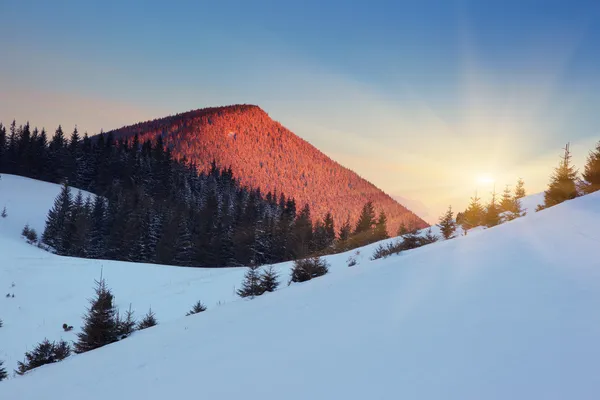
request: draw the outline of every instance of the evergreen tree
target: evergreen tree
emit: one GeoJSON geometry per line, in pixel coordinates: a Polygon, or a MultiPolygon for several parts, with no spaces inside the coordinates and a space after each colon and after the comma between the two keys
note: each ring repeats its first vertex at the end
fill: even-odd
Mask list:
{"type": "Polygon", "coordinates": [[[351,233],[351,228],[350,221],[349,217],[348,217],[345,222],[340,228],[339,235],[339,241],[343,243],[345,243],[349,240],[351,233]]]}
{"type": "Polygon", "coordinates": [[[131,308],[131,303],[129,308],[125,315],[125,320],[119,320],[117,327],[117,334],[119,339],[123,339],[132,334],[135,330],[136,325],[136,321],[134,315],[134,313],[131,308]]]}
{"type": "Polygon", "coordinates": [[[61,192],[55,200],[53,208],[49,211],[44,232],[42,236],[42,242],[51,247],[59,254],[64,254],[65,225],[71,209],[71,204],[72,204],[70,187],[64,182],[61,192]]]}
{"type": "Polygon", "coordinates": [[[600,190],[600,140],[597,144],[595,149],[589,153],[586,164],[584,170],[583,177],[586,183],[584,189],[586,193],[591,193],[600,190]]]}
{"type": "Polygon", "coordinates": [[[422,245],[433,243],[439,240],[439,238],[437,235],[433,234],[432,229],[433,228],[429,227],[426,232],[425,236],[421,238],[420,243],[422,245]]]}
{"type": "Polygon", "coordinates": [[[4,363],[1,359],[0,361],[0,381],[1,381],[5,380],[8,376],[8,374],[6,370],[3,366],[4,363]]]}
{"type": "Polygon", "coordinates": [[[509,185],[506,185],[506,186],[503,192],[499,207],[499,212],[502,213],[513,211],[514,206],[514,202],[511,191],[509,185]]]}
{"type": "Polygon", "coordinates": [[[245,274],[241,289],[237,290],[238,296],[243,297],[248,297],[253,298],[256,296],[260,296],[264,291],[261,285],[261,280],[256,266],[248,267],[246,274],[245,274]]]}
{"type": "Polygon", "coordinates": [[[260,284],[262,292],[274,292],[279,285],[279,275],[272,266],[270,266],[263,271],[260,277],[260,284]]]}
{"type": "Polygon", "coordinates": [[[117,341],[119,332],[118,313],[116,308],[113,303],[114,299],[113,295],[107,287],[104,279],[100,277],[100,281],[96,281],[95,298],[90,300],[90,306],[84,318],[84,325],[80,333],[77,334],[78,340],[74,345],[74,349],[76,353],[81,353],[89,351],[117,341]]]}
{"type": "Polygon", "coordinates": [[[333,215],[329,212],[328,212],[325,217],[324,221],[325,239],[325,248],[329,248],[330,247],[334,244],[336,235],[335,230],[333,215]]]}
{"type": "Polygon", "coordinates": [[[291,273],[291,277],[290,282],[304,282],[320,276],[325,275],[328,271],[328,263],[323,259],[319,257],[313,257],[311,258],[298,260],[294,261],[293,267],[291,273]]]}
{"type": "Polygon", "coordinates": [[[7,210],[5,206],[4,206],[1,213],[0,214],[0,215],[2,218],[6,218],[7,216],[7,210]]]}
{"type": "Polygon", "coordinates": [[[373,208],[373,203],[370,201],[364,205],[362,210],[354,232],[355,235],[366,233],[370,233],[376,224],[374,206],[373,208]]]}
{"type": "Polygon", "coordinates": [[[137,327],[137,330],[142,330],[151,327],[155,326],[159,323],[158,322],[154,314],[150,308],[149,311],[139,323],[137,327]]]}
{"type": "Polygon", "coordinates": [[[46,339],[40,343],[30,352],[25,352],[25,361],[17,363],[18,369],[17,374],[22,375],[26,372],[40,366],[53,363],[58,362],[69,356],[71,351],[69,344],[62,340],[57,343],[55,342],[50,342],[46,339]]]}
{"type": "Polygon", "coordinates": [[[443,236],[446,240],[453,238],[456,230],[456,225],[453,216],[453,211],[450,205],[448,209],[444,215],[440,217],[438,226],[443,236]]]}
{"type": "Polygon", "coordinates": [[[514,197],[518,199],[520,199],[526,196],[526,192],[524,186],[524,182],[522,178],[519,178],[517,182],[517,186],[515,188],[515,193],[514,197]]]}
{"type": "Polygon", "coordinates": [[[196,303],[195,303],[191,310],[186,313],[186,317],[187,316],[195,314],[206,311],[207,308],[203,305],[201,301],[200,300],[196,303]]]}
{"type": "Polygon", "coordinates": [[[400,222],[402,223],[400,224],[397,232],[397,236],[402,236],[408,233],[408,230],[404,222],[400,222]]]}
{"type": "Polygon", "coordinates": [[[485,211],[483,223],[488,227],[492,227],[498,225],[500,221],[499,210],[498,206],[496,202],[496,193],[494,188],[490,202],[487,206],[485,211]]]}
{"type": "Polygon", "coordinates": [[[389,238],[389,236],[387,232],[387,218],[383,210],[380,213],[374,229],[374,241],[377,241],[389,238]]]}
{"type": "Polygon", "coordinates": [[[484,214],[484,210],[480,202],[480,199],[475,192],[475,196],[471,198],[471,201],[468,208],[464,213],[464,220],[462,224],[464,229],[467,230],[481,225],[483,221],[484,214]]]}
{"type": "Polygon", "coordinates": [[[550,207],[568,200],[573,199],[578,196],[577,189],[577,171],[571,163],[571,156],[569,148],[569,144],[567,144],[564,150],[565,150],[564,154],[561,158],[559,165],[555,170],[550,182],[548,188],[544,193],[544,208],[550,207]]]}

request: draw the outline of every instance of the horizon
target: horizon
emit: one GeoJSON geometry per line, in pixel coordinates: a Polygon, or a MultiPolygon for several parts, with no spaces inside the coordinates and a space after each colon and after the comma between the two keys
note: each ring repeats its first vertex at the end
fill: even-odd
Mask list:
{"type": "Polygon", "coordinates": [[[529,195],[544,190],[565,144],[570,141],[574,164],[581,170],[588,153],[599,139],[600,118],[594,108],[600,99],[599,56],[596,49],[600,40],[600,5],[590,1],[577,1],[578,7],[557,2],[509,1],[494,5],[465,1],[444,3],[429,7],[420,2],[378,2],[381,7],[363,3],[349,9],[340,2],[295,4],[226,2],[205,5],[181,1],[186,12],[155,2],[144,2],[145,12],[140,13],[135,3],[124,5],[111,1],[94,6],[65,1],[57,3],[4,1],[0,5],[5,21],[0,27],[0,35],[12,39],[4,43],[0,71],[0,120],[4,124],[29,122],[52,135],[59,124],[68,135],[76,125],[81,133],[93,134],[194,109],[240,103],[256,104],[274,119],[343,166],[349,168],[432,223],[450,204],[456,212],[463,209],[476,190],[484,199],[495,183],[497,192],[523,178],[529,195]]]}

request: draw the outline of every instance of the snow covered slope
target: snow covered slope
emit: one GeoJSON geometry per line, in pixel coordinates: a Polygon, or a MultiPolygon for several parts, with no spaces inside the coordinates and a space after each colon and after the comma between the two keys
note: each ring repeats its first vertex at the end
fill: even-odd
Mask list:
{"type": "MultiPolygon", "coordinates": [[[[0,178],[0,210],[6,205],[8,216],[0,219],[0,317],[4,325],[0,330],[0,360],[5,360],[5,366],[11,372],[24,357],[24,353],[44,339],[55,340],[75,340],[84,313],[88,304],[87,299],[93,295],[94,280],[100,278],[101,270],[116,298],[117,304],[123,312],[131,305],[139,318],[151,307],[161,323],[182,318],[195,302],[200,300],[210,309],[232,301],[238,301],[236,290],[242,281],[245,272],[244,268],[210,269],[189,268],[99,260],[90,260],[56,256],[26,243],[20,236],[22,228],[27,223],[41,235],[44,228],[46,216],[60,190],[61,186],[17,176],[3,174],[0,178]],[[75,327],[73,331],[67,333],[62,330],[63,322],[75,327]],[[6,293],[15,297],[6,298],[6,293]]],[[[330,257],[332,272],[337,268],[345,268],[348,253],[330,257]]],[[[358,262],[366,262],[371,256],[376,245],[371,245],[361,250],[358,262]]],[[[281,273],[283,280],[287,282],[291,263],[283,263],[275,266],[281,273]]]]}
{"type": "MultiPolygon", "coordinates": [[[[283,399],[597,399],[600,392],[600,345],[600,260],[595,256],[600,240],[600,192],[467,236],[406,252],[386,259],[362,263],[352,268],[338,268],[330,275],[251,300],[231,302],[198,315],[178,319],[141,332],[121,342],[32,371],[25,376],[0,383],[0,398],[80,400],[140,398],[283,399]]],[[[128,297],[114,288],[118,298],[128,297]]]]}

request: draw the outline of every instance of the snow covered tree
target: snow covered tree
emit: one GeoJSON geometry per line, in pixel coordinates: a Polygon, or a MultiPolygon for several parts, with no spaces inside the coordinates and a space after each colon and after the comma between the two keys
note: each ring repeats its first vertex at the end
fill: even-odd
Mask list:
{"type": "Polygon", "coordinates": [[[5,380],[8,376],[8,374],[6,370],[3,366],[4,362],[1,360],[0,361],[0,381],[5,380]]]}
{"type": "Polygon", "coordinates": [[[589,153],[586,164],[584,170],[583,177],[586,183],[584,187],[585,193],[591,193],[600,190],[600,140],[597,144],[595,149],[589,153]]]}
{"type": "Polygon", "coordinates": [[[480,203],[480,199],[475,192],[475,196],[471,198],[471,201],[467,210],[465,210],[462,224],[464,229],[467,230],[481,225],[484,215],[484,209],[480,203]]]}
{"type": "Polygon", "coordinates": [[[194,304],[194,305],[191,310],[186,313],[186,316],[188,316],[202,312],[206,311],[207,308],[206,308],[200,300],[198,300],[198,302],[194,304]]]}
{"type": "Polygon", "coordinates": [[[156,318],[150,307],[150,309],[149,310],[142,320],[138,323],[137,330],[142,330],[151,327],[155,326],[159,323],[158,322],[156,318]]]}
{"type": "Polygon", "coordinates": [[[71,190],[66,181],[62,186],[61,192],[55,200],[53,207],[49,212],[47,217],[45,229],[42,236],[42,242],[51,247],[59,254],[63,254],[65,249],[63,243],[65,227],[71,208],[72,203],[71,190]]]}
{"type": "Polygon", "coordinates": [[[263,271],[260,277],[260,284],[262,292],[274,292],[279,285],[279,279],[278,281],[279,276],[272,266],[270,266],[263,271]]]}
{"type": "Polygon", "coordinates": [[[515,188],[515,192],[514,197],[520,199],[525,197],[526,196],[526,192],[524,186],[524,182],[522,178],[519,178],[517,182],[517,184],[515,188]]]}
{"type": "Polygon", "coordinates": [[[250,266],[245,274],[241,289],[237,290],[237,295],[244,298],[247,297],[254,298],[255,296],[259,296],[264,293],[261,283],[260,276],[258,272],[258,268],[255,266],[250,266]]]}
{"type": "Polygon", "coordinates": [[[311,258],[298,260],[294,261],[292,270],[290,283],[293,282],[304,282],[320,276],[325,275],[328,271],[328,266],[327,262],[323,259],[319,257],[313,257],[311,258]]]}
{"type": "Polygon", "coordinates": [[[374,232],[374,241],[377,241],[389,238],[389,236],[387,230],[387,218],[383,210],[382,210],[379,215],[378,219],[375,225],[374,232]]]}
{"type": "Polygon", "coordinates": [[[426,232],[425,236],[421,238],[421,241],[422,245],[430,244],[435,242],[439,240],[439,238],[437,235],[433,234],[432,228],[430,227],[429,227],[426,232]]]}
{"type": "Polygon", "coordinates": [[[569,145],[568,143],[564,149],[564,154],[561,158],[559,165],[555,170],[550,182],[548,188],[544,193],[544,209],[561,203],[567,200],[573,199],[578,196],[577,187],[577,171],[571,163],[571,154],[569,149],[569,145]]]}
{"type": "Polygon", "coordinates": [[[43,365],[54,363],[62,360],[70,355],[71,351],[69,344],[62,340],[58,342],[51,342],[46,339],[40,343],[30,352],[25,352],[25,361],[17,363],[18,370],[16,371],[18,375],[23,375],[28,371],[43,365]]]}
{"type": "Polygon", "coordinates": [[[453,238],[456,230],[456,222],[455,224],[452,208],[453,207],[449,206],[448,210],[441,216],[437,225],[440,229],[443,236],[446,240],[453,238]]]}
{"type": "Polygon", "coordinates": [[[90,299],[90,306],[87,313],[84,317],[84,325],[78,335],[78,340],[74,345],[74,349],[76,353],[83,353],[117,341],[119,332],[118,312],[114,304],[114,296],[107,287],[104,279],[100,277],[100,281],[96,281],[95,298],[90,299]]]}

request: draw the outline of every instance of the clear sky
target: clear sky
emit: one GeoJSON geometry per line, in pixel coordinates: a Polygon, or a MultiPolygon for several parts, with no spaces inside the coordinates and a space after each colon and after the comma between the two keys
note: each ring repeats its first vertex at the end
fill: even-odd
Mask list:
{"type": "Polygon", "coordinates": [[[476,182],[479,175],[491,175],[500,189],[523,176],[529,191],[542,191],[565,143],[571,141],[575,160],[581,168],[587,152],[600,137],[600,1],[509,0],[497,1],[340,1],[311,0],[245,1],[52,1],[0,0],[0,121],[8,124],[14,118],[53,131],[59,123],[69,132],[75,125],[91,134],[140,121],[203,107],[239,103],[257,104],[277,120],[339,162],[352,169],[393,196],[409,198],[414,209],[432,220],[449,204],[462,209],[476,189],[485,195],[492,187],[476,182]]]}

